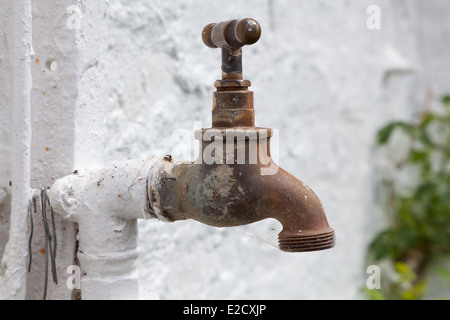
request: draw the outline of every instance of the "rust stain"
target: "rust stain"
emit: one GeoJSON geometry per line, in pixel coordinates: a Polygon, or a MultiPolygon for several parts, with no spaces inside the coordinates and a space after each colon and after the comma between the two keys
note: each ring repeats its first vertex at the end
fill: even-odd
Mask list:
{"type": "Polygon", "coordinates": [[[45,247],[41,249],[40,252],[41,254],[45,255],[45,247]]]}
{"type": "Polygon", "coordinates": [[[99,188],[101,184],[104,180],[104,178],[100,179],[98,182],[97,180],[97,185],[99,188]]]}

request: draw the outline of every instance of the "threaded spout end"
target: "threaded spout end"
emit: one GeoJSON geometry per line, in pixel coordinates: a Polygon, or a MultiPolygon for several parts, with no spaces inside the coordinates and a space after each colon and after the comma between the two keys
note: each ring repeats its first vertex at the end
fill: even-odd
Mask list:
{"type": "Polygon", "coordinates": [[[334,247],[335,243],[335,236],[334,229],[328,232],[309,235],[302,235],[299,233],[286,233],[284,232],[280,233],[278,240],[279,240],[279,246],[280,250],[287,252],[305,252],[323,250],[329,249],[334,247]]]}

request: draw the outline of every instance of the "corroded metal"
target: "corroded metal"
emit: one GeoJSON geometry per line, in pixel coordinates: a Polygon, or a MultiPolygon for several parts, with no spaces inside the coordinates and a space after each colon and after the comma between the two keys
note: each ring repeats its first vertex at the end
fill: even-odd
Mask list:
{"type": "Polygon", "coordinates": [[[259,39],[261,35],[261,28],[259,24],[256,20],[247,18],[248,19],[237,20],[233,20],[217,23],[208,24],[203,30],[202,35],[203,42],[210,48],[222,48],[222,78],[225,80],[242,80],[242,46],[249,45],[256,43],[259,39]]]}
{"type": "Polygon", "coordinates": [[[208,25],[203,29],[202,38],[205,44],[212,48],[221,48],[222,52],[222,79],[216,81],[215,86],[217,90],[213,95],[213,108],[212,115],[213,127],[219,128],[244,127],[253,127],[255,124],[255,119],[253,101],[253,93],[247,89],[252,85],[249,80],[243,80],[242,65],[242,47],[256,43],[259,39],[261,35],[261,28],[259,24],[256,20],[247,18],[240,20],[233,20],[217,23],[213,23],[208,25]]]}
{"type": "Polygon", "coordinates": [[[211,24],[205,27],[202,34],[203,40],[208,47],[222,49],[222,79],[215,82],[217,91],[213,93],[212,128],[199,130],[196,135],[201,142],[200,156],[195,162],[188,164],[183,163],[175,164],[168,160],[168,167],[162,170],[159,183],[148,190],[151,213],[156,211],[158,218],[168,221],[191,219],[216,227],[230,227],[248,224],[269,218],[277,219],[284,226],[279,235],[279,246],[281,250],[289,252],[298,252],[328,249],[334,246],[335,242],[334,230],[330,228],[321,203],[318,197],[310,188],[274,163],[270,154],[271,129],[259,128],[255,126],[253,94],[249,89],[251,82],[242,78],[242,46],[257,42],[261,34],[261,28],[254,19],[244,19],[211,24]],[[214,158],[214,163],[204,159],[205,155],[214,158]]]}

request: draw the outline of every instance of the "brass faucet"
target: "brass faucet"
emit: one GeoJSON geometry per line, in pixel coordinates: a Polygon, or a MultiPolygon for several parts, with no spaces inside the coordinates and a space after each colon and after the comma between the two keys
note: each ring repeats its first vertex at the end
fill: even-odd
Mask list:
{"type": "Polygon", "coordinates": [[[166,158],[169,168],[159,173],[161,178],[157,184],[149,185],[147,192],[150,213],[155,217],[168,221],[191,219],[216,227],[229,227],[249,224],[268,218],[276,219],[284,226],[278,237],[280,250],[290,252],[299,252],[321,250],[332,248],[335,243],[335,232],[329,225],[319,198],[310,188],[274,163],[270,154],[271,129],[255,127],[255,120],[253,102],[253,92],[248,90],[251,85],[250,81],[243,79],[242,68],[242,47],[256,43],[261,35],[261,28],[258,22],[253,19],[241,19],[209,24],[203,29],[202,36],[203,42],[210,48],[222,48],[222,79],[216,81],[215,86],[217,90],[213,93],[212,128],[199,130],[196,134],[201,146],[199,159],[191,163],[172,163],[172,158],[166,158]]]}

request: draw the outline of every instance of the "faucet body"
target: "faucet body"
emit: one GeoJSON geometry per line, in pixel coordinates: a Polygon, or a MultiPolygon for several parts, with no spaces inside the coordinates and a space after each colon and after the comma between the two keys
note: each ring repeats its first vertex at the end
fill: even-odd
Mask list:
{"type": "MultiPolygon", "coordinates": [[[[298,252],[328,249],[334,246],[334,232],[329,225],[319,198],[308,186],[275,164],[270,157],[270,153],[258,158],[257,163],[241,163],[226,164],[231,159],[226,157],[224,151],[223,164],[207,164],[198,160],[191,163],[174,162],[167,160],[165,164],[149,176],[148,190],[149,210],[153,217],[169,222],[192,219],[211,226],[220,227],[231,227],[249,224],[268,218],[274,218],[282,224],[283,228],[279,235],[279,246],[281,250],[289,252],[298,252]]],[[[246,154],[251,154],[263,144],[267,143],[268,139],[254,143],[249,139],[239,146],[239,142],[235,141],[235,157],[241,147],[246,154]]],[[[203,152],[214,142],[203,142],[203,152]]]]}
{"type": "Polygon", "coordinates": [[[202,33],[202,39],[209,48],[222,48],[222,79],[215,82],[217,91],[213,93],[212,128],[196,131],[196,138],[201,141],[200,158],[191,163],[172,163],[169,159],[167,164],[158,173],[148,189],[149,209],[153,216],[168,221],[191,219],[216,227],[230,227],[249,224],[268,218],[275,218],[284,226],[279,235],[279,246],[282,251],[295,252],[321,250],[333,247],[335,243],[334,230],[330,228],[322,205],[317,195],[305,184],[275,164],[270,156],[270,140],[273,130],[255,127],[255,118],[253,92],[248,90],[251,85],[250,81],[242,79],[242,46],[257,42],[261,34],[261,28],[254,19],[241,19],[206,25],[202,33]]]}

